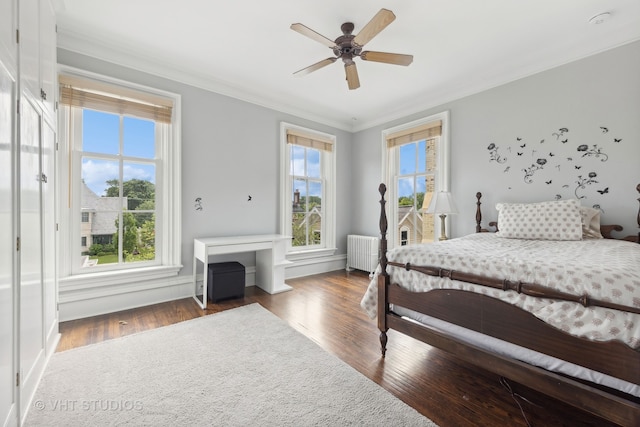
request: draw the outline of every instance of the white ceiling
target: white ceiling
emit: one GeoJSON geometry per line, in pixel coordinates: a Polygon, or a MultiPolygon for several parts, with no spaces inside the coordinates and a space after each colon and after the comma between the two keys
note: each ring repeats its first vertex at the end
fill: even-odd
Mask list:
{"type": "Polygon", "coordinates": [[[640,0],[268,0],[54,0],[58,25],[58,46],[64,48],[183,82],[347,130],[356,131],[416,112],[621,45],[640,38],[640,0]],[[361,84],[358,90],[348,91],[341,60],[303,77],[293,77],[293,72],[333,55],[329,48],[290,29],[292,23],[300,22],[330,39],[339,37],[342,22],[354,22],[354,35],[382,8],[392,9],[397,19],[365,46],[365,50],[412,54],[415,61],[408,67],[356,60],[361,84]],[[589,18],[608,11],[611,19],[599,25],[589,24],[589,18]]]}

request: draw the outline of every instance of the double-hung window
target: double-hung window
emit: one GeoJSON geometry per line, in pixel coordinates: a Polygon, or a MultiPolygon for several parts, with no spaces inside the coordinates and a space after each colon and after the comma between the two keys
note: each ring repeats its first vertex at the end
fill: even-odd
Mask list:
{"type": "MultiPolygon", "coordinates": [[[[179,96],[74,71],[60,75],[60,144],[67,155],[61,156],[61,199],[62,225],[61,244],[62,252],[60,268],[61,283],[70,278],[80,278],[97,273],[125,274],[143,270],[147,272],[177,274],[180,262],[179,203],[180,175],[179,171],[180,144],[176,110],[179,106],[179,96]]],[[[137,280],[145,278],[138,273],[137,280]]]]}
{"type": "Polygon", "coordinates": [[[290,255],[299,254],[303,256],[323,255],[335,252],[335,136],[285,123],[281,123],[282,140],[281,157],[282,164],[281,183],[281,233],[291,237],[290,255]]]}
{"type": "Polygon", "coordinates": [[[448,113],[445,112],[383,131],[383,162],[388,192],[389,241],[393,247],[434,241],[438,237],[439,229],[435,227],[434,214],[425,213],[435,192],[448,189],[448,113]]]}

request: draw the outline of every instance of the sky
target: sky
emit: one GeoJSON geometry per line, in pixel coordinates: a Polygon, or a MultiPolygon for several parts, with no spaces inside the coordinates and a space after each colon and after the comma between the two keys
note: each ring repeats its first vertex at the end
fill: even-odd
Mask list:
{"type": "MultiPolygon", "coordinates": [[[[426,141],[422,140],[414,143],[407,144],[400,146],[400,175],[421,174],[426,173],[426,141]]],[[[413,175],[412,177],[398,178],[398,197],[409,196],[414,194],[414,188],[416,193],[425,192],[426,188],[426,181],[423,179],[415,179],[413,175]]]]}
{"type": "MultiPolygon", "coordinates": [[[[119,162],[113,158],[97,158],[101,155],[117,155],[120,151],[120,119],[118,115],[85,109],[83,113],[83,145],[82,150],[86,153],[96,153],[94,157],[85,155],[82,164],[82,177],[89,188],[100,196],[104,195],[107,180],[118,179],[119,175],[119,162]]],[[[155,122],[148,120],[129,117],[124,117],[122,129],[122,155],[136,158],[123,162],[123,180],[138,179],[145,180],[155,183],[155,168],[153,164],[144,163],[144,159],[155,159],[155,122]]]]}
{"type": "MultiPolygon", "coordinates": [[[[291,166],[290,173],[295,176],[306,176],[310,178],[321,178],[321,173],[320,169],[321,161],[321,152],[316,149],[311,149],[299,146],[292,145],[291,150],[291,166]]],[[[301,197],[308,196],[306,195],[322,197],[322,192],[321,181],[308,181],[309,187],[307,190],[306,181],[299,179],[294,179],[292,191],[299,190],[301,197]]]]}

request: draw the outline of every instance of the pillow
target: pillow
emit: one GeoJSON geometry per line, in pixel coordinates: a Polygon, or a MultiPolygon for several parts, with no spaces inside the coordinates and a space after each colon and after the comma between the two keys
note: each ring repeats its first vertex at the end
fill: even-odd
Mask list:
{"type": "Polygon", "coordinates": [[[582,220],[582,235],[583,239],[602,239],[603,237],[600,231],[600,210],[584,206],[580,206],[580,212],[582,220]]]}
{"type": "Polygon", "coordinates": [[[564,200],[525,204],[515,204],[499,203],[495,206],[498,211],[498,222],[499,230],[496,234],[500,237],[536,240],[582,240],[582,217],[580,213],[580,205],[577,199],[564,200]]]}

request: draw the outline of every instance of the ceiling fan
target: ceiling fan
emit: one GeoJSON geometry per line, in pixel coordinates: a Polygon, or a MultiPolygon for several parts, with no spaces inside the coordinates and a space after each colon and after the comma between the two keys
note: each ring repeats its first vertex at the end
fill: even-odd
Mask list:
{"type": "Polygon", "coordinates": [[[357,89],[360,85],[358,74],[354,58],[359,56],[362,60],[407,66],[414,60],[412,55],[371,51],[362,51],[363,46],[396,19],[392,11],[383,8],[365,25],[357,35],[353,35],[354,24],[350,22],[343,23],[340,30],[344,33],[333,41],[300,23],[293,23],[290,28],[332,49],[335,55],[293,73],[297,76],[305,75],[331,64],[338,59],[342,59],[344,63],[347,83],[350,90],[357,89]]]}

